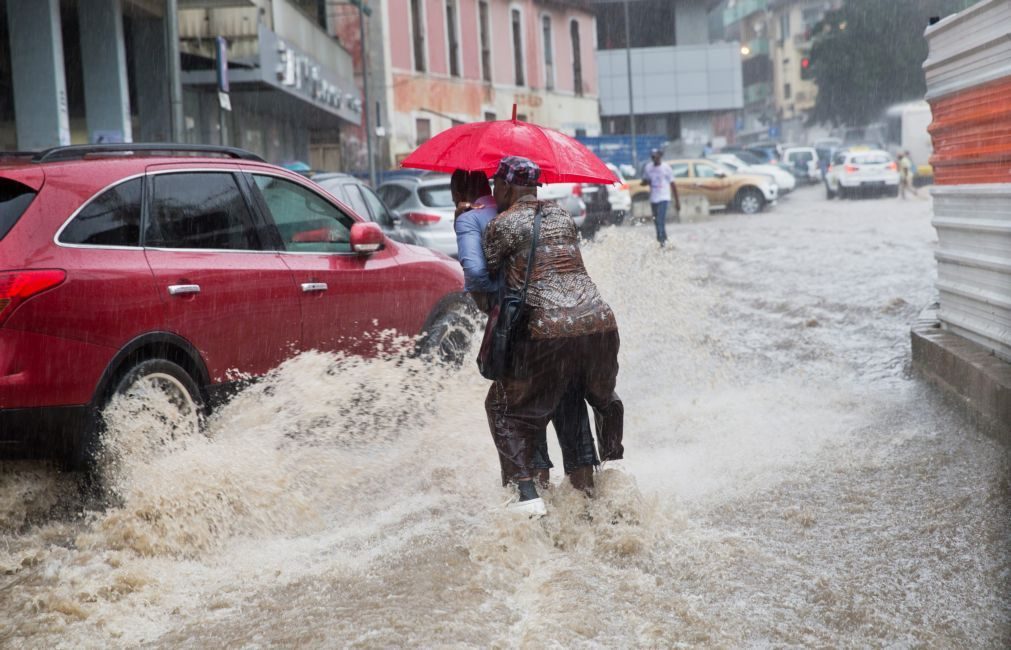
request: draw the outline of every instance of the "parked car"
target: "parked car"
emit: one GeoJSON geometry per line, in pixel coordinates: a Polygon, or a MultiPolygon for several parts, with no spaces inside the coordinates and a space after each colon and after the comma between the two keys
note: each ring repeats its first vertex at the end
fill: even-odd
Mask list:
{"type": "Polygon", "coordinates": [[[779,145],[772,143],[750,145],[745,150],[761,158],[763,163],[777,165],[782,161],[782,150],[779,145]]]}
{"type": "Polygon", "coordinates": [[[826,182],[826,195],[828,199],[853,197],[859,194],[872,194],[898,196],[899,190],[899,174],[897,164],[887,152],[879,149],[860,149],[854,150],[844,150],[837,153],[827,173],[826,182]]]}
{"type": "Polygon", "coordinates": [[[237,376],[261,376],[301,349],[370,354],[376,350],[368,335],[390,329],[412,336],[426,332],[419,347],[448,359],[461,356],[465,345],[457,334],[470,308],[459,264],[441,254],[396,242],[312,181],[241,150],[218,147],[134,144],[63,147],[40,153],[33,158],[0,161],[0,397],[0,449],[38,452],[59,457],[70,467],[86,466],[96,446],[101,410],[114,395],[145,385],[166,392],[170,400],[195,419],[227,391],[237,376]]]}
{"type": "Polygon", "coordinates": [[[783,162],[796,170],[795,175],[806,182],[811,183],[819,182],[821,176],[818,164],[819,161],[816,149],[812,147],[789,147],[783,151],[783,162]]]}
{"type": "Polygon", "coordinates": [[[684,159],[667,161],[674,173],[675,181],[680,196],[701,195],[706,197],[713,209],[730,208],[749,214],[760,212],[767,205],[776,201],[778,197],[778,187],[768,175],[732,174],[716,163],[703,159],[684,159]]]}
{"type": "Polygon", "coordinates": [[[617,225],[622,223],[626,215],[630,212],[632,200],[631,195],[630,184],[617,166],[607,163],[606,166],[612,171],[618,183],[607,186],[607,193],[612,213],[612,223],[617,225]]]}
{"type": "Polygon", "coordinates": [[[404,237],[418,244],[441,252],[455,258],[458,254],[454,228],[455,208],[450,189],[450,176],[439,173],[425,173],[400,176],[383,182],[377,189],[377,194],[400,221],[399,227],[404,237]]]}
{"type": "Polygon", "coordinates": [[[750,164],[744,160],[742,155],[724,153],[712,154],[708,158],[728,168],[734,173],[759,174],[771,177],[779,188],[779,197],[792,191],[796,185],[796,179],[792,173],[786,171],[775,165],[760,164],[750,164]]]}
{"type": "Polygon", "coordinates": [[[419,244],[413,232],[402,228],[400,218],[394,214],[374,190],[357,177],[343,173],[319,173],[312,177],[314,181],[343,203],[351,207],[359,216],[379,224],[384,233],[393,240],[411,244],[419,244]]]}
{"type": "Polygon", "coordinates": [[[599,186],[585,186],[579,183],[554,183],[539,187],[537,194],[539,199],[555,201],[570,214],[578,230],[583,229],[587,219],[590,200],[597,210],[609,210],[609,203],[606,208],[601,206],[599,201],[596,201],[599,186]]]}

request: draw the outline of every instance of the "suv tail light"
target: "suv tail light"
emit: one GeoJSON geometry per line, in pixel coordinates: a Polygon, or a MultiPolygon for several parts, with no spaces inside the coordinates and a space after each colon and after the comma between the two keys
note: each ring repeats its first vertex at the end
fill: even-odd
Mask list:
{"type": "Polygon", "coordinates": [[[441,220],[440,216],[436,214],[413,212],[409,212],[404,215],[407,220],[416,225],[421,226],[429,226],[433,225],[441,220]]]}
{"type": "Polygon", "coordinates": [[[892,171],[897,171],[898,167],[897,168],[897,163],[893,161],[893,162],[888,163],[887,168],[892,171]]]}
{"type": "Polygon", "coordinates": [[[63,283],[67,274],[62,270],[52,269],[44,270],[29,270],[0,272],[0,326],[18,306],[33,296],[63,283]]]}
{"type": "Polygon", "coordinates": [[[846,173],[854,173],[858,171],[857,167],[858,166],[846,164],[848,165],[845,165],[844,169],[846,173]]]}
{"type": "Polygon", "coordinates": [[[621,184],[619,189],[622,191],[628,191],[630,188],[629,183],[625,182],[621,184]]]}

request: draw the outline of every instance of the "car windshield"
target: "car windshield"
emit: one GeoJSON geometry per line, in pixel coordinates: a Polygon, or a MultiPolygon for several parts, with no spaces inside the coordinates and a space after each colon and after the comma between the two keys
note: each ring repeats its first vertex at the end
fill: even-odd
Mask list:
{"type": "Polygon", "coordinates": [[[866,154],[862,154],[854,156],[853,161],[856,164],[885,164],[890,162],[890,158],[886,154],[880,153],[870,153],[866,154]]]}
{"type": "Polygon", "coordinates": [[[442,185],[432,185],[419,188],[418,192],[419,198],[423,205],[428,207],[445,208],[450,208],[454,207],[449,183],[442,185]]]}
{"type": "Polygon", "coordinates": [[[735,152],[734,155],[744,162],[750,165],[757,164],[762,164],[764,160],[752,153],[747,151],[742,151],[738,152],[735,152]]]}

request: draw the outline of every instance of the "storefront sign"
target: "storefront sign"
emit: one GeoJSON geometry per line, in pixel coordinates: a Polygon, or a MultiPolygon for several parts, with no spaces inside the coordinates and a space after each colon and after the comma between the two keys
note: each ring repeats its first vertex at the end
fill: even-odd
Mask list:
{"type": "Polygon", "coordinates": [[[514,97],[514,103],[521,106],[540,107],[543,103],[543,99],[540,95],[534,94],[516,94],[514,97]]]}
{"type": "Polygon", "coordinates": [[[264,64],[264,69],[273,71],[275,83],[334,109],[346,109],[357,113],[361,112],[361,103],[357,97],[357,93],[347,92],[336,83],[331,72],[324,66],[307,54],[279,37],[261,25],[260,36],[261,59],[266,63],[271,60],[275,63],[271,68],[264,64]]]}

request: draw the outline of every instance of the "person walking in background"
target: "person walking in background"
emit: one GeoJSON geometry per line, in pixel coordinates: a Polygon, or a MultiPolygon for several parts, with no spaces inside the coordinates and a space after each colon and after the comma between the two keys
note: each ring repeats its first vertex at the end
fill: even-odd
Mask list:
{"type": "Polygon", "coordinates": [[[675,205],[675,211],[673,217],[675,222],[679,220],[679,213],[681,208],[673,173],[671,167],[662,161],[662,152],[659,148],[651,151],[651,161],[644,166],[642,177],[642,185],[650,187],[650,202],[655,224],[658,241],[661,247],[665,246],[667,240],[666,225],[666,218],[669,205],[673,197],[675,205]]]}
{"type": "Polygon", "coordinates": [[[900,153],[899,157],[900,187],[900,197],[905,200],[907,190],[919,199],[919,193],[913,185],[914,169],[908,150],[900,153]]]}
{"type": "Polygon", "coordinates": [[[503,479],[518,486],[518,501],[509,505],[513,511],[537,516],[547,512],[534,483],[533,456],[537,437],[562,402],[567,386],[580,385],[595,414],[601,461],[623,459],[623,406],[615,391],[618,368],[619,335],[615,317],[587,273],[581,257],[578,234],[570,215],[554,203],[537,201],[537,188],[541,170],[532,160],[509,155],[501,160],[495,176],[494,198],[500,214],[488,224],[482,245],[490,274],[501,274],[507,289],[517,292],[525,283],[538,213],[541,219],[526,298],[527,320],[512,348],[510,363],[504,377],[493,382],[485,402],[490,427],[504,471],[503,479]]]}
{"type": "MultiPolygon", "coordinates": [[[[501,284],[498,277],[489,274],[482,246],[483,236],[487,225],[499,214],[486,175],[480,171],[455,170],[451,177],[450,189],[457,213],[454,225],[458,244],[459,258],[465,276],[465,287],[481,310],[487,313],[498,296],[501,284]]],[[[593,467],[599,464],[581,386],[572,382],[564,394],[560,404],[551,417],[563,456],[563,468],[574,488],[588,492],[593,488],[593,467]]],[[[548,486],[550,482],[550,471],[554,466],[550,459],[546,439],[546,428],[538,432],[533,459],[535,477],[540,486],[548,486]]],[[[507,484],[507,468],[502,465],[503,485],[507,484]]]]}

